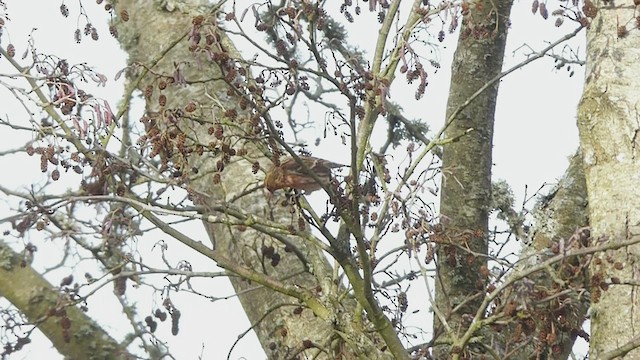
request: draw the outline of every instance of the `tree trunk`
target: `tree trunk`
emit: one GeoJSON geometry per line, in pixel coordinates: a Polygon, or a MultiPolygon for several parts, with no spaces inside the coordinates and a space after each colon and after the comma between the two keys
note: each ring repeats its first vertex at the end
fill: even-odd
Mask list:
{"type": "MultiPolygon", "coordinates": [[[[640,124],[638,112],[638,95],[640,91],[640,70],[637,65],[640,54],[640,35],[635,27],[635,7],[631,4],[614,4],[610,2],[594,1],[593,6],[598,9],[587,34],[587,63],[584,93],[578,109],[578,122],[588,193],[589,215],[594,241],[613,242],[640,240],[640,161],[638,152],[640,124]]],[[[639,336],[640,317],[637,281],[640,275],[640,245],[636,244],[596,255],[591,263],[592,305],[590,359],[610,359],[613,355],[620,356],[638,345],[631,344],[629,348],[622,347],[639,336]]],[[[628,353],[626,358],[640,358],[640,349],[628,353]]]]}
{"type": "Polygon", "coordinates": [[[46,335],[58,351],[68,359],[130,359],[134,358],[117,341],[112,338],[84,312],[74,305],[72,300],[56,289],[28,264],[22,264],[24,257],[16,253],[2,241],[0,241],[0,295],[5,298],[17,308],[46,335]]]}
{"type": "MultiPolygon", "coordinates": [[[[241,303],[267,355],[274,359],[292,358],[303,352],[322,358],[335,358],[341,356],[352,358],[364,357],[369,359],[390,358],[390,354],[380,350],[383,346],[374,333],[365,331],[361,313],[357,312],[354,301],[348,297],[341,302],[335,301],[337,284],[333,283],[332,268],[321,250],[301,236],[284,236],[300,253],[288,252],[283,243],[251,228],[249,219],[243,225],[230,215],[229,222],[237,225],[204,223],[218,256],[239,265],[243,268],[264,273],[276,281],[280,280],[313,294],[319,305],[315,308],[274,290],[238,276],[229,276],[241,303]],[[272,246],[281,257],[276,267],[271,264],[271,260],[263,255],[263,250],[272,246]]],[[[212,117],[210,110],[200,121],[204,126],[192,121],[180,121],[179,126],[197,138],[200,143],[206,144],[217,139],[206,131],[217,121],[225,127],[225,136],[233,136],[234,127],[243,119],[249,124],[247,112],[239,108],[240,97],[228,93],[229,85],[220,80],[224,75],[215,63],[203,55],[194,56],[189,50],[189,39],[185,36],[191,31],[193,18],[198,15],[209,17],[212,7],[204,1],[183,1],[179,8],[159,7],[159,2],[141,1],[122,1],[117,5],[128,11],[130,20],[119,25],[121,45],[129,55],[129,63],[152,65],[157,57],[161,59],[153,67],[154,73],[172,77],[175,71],[175,64],[188,64],[183,70],[188,85],[174,85],[163,91],[168,95],[166,105],[160,107],[157,94],[147,101],[147,110],[151,113],[161,113],[169,109],[183,109],[191,100],[203,107],[217,109],[212,117]],[[219,101],[226,110],[235,109],[238,113],[237,121],[226,117],[211,97],[219,101]],[[175,43],[180,36],[186,37],[175,43]]],[[[186,170],[197,166],[199,175],[189,182],[196,203],[212,210],[227,206],[242,210],[244,215],[271,220],[274,224],[298,224],[287,207],[280,206],[285,198],[279,197],[269,198],[262,189],[238,197],[232,202],[226,201],[246,190],[248,184],[255,185],[265,175],[252,173],[253,162],[260,162],[263,168],[268,168],[268,162],[258,143],[238,141],[237,145],[248,152],[241,158],[234,158],[220,172],[216,165],[221,156],[192,157],[186,170]],[[220,176],[220,183],[216,184],[213,176],[220,176]]],[[[222,52],[232,59],[240,59],[240,55],[224,32],[217,31],[222,52]]],[[[156,77],[148,74],[136,85],[143,93],[148,86],[157,87],[156,77]]],[[[132,74],[132,78],[141,75],[139,71],[132,74]]]]}
{"type": "MultiPolygon", "coordinates": [[[[519,298],[526,306],[521,306],[519,316],[513,317],[506,327],[493,333],[490,342],[494,344],[493,348],[502,356],[515,360],[528,360],[535,356],[548,359],[568,359],[586,316],[589,305],[589,296],[583,291],[589,284],[587,271],[572,273],[570,281],[565,282],[570,285],[561,289],[563,301],[555,301],[553,296],[547,296],[548,301],[539,301],[541,293],[547,293],[552,289],[558,289],[557,279],[568,280],[563,261],[520,279],[512,288],[529,289],[520,291],[519,298]],[[532,336],[522,337],[516,334],[523,331],[516,329],[529,321],[535,322],[535,331],[532,336]],[[542,333],[555,334],[555,339],[540,341],[542,333]]],[[[509,277],[521,276],[523,271],[540,264],[557,254],[548,250],[561,241],[568,247],[576,229],[585,229],[588,225],[587,193],[581,155],[579,150],[571,159],[567,170],[554,189],[536,205],[533,214],[535,221],[535,229],[530,243],[525,246],[520,256],[522,260],[509,277]]],[[[513,295],[512,290],[502,293],[497,303],[508,304],[513,295]]]]}
{"type": "MultiPolygon", "coordinates": [[[[491,195],[491,176],[494,117],[498,87],[498,82],[487,89],[457,115],[445,133],[448,138],[458,137],[472,128],[470,133],[443,147],[443,179],[440,209],[445,238],[437,250],[438,261],[435,304],[446,319],[446,327],[436,316],[435,331],[440,334],[445,333],[439,340],[450,338],[445,332],[450,331],[460,334],[467,329],[462,316],[475,314],[483,298],[474,295],[484,291],[486,279],[481,276],[480,268],[486,265],[488,226],[488,214],[491,195]]],[[[494,3],[478,3],[463,19],[457,48],[453,59],[451,84],[447,110],[447,119],[478,90],[501,72],[506,42],[508,23],[512,2],[508,0],[500,0],[494,3]]],[[[445,359],[450,350],[441,347],[437,353],[437,359],[445,359]]]]}

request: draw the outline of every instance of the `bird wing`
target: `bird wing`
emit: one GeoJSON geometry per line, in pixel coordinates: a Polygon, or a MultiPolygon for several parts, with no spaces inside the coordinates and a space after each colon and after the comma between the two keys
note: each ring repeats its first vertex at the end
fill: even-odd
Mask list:
{"type": "MultiPolygon", "coordinates": [[[[341,164],[336,163],[326,160],[318,158],[313,157],[301,156],[300,158],[305,164],[309,170],[318,174],[329,174],[331,169],[346,166],[341,164]]],[[[288,172],[305,173],[304,168],[293,158],[289,158],[282,162],[280,167],[284,170],[288,172]]]]}

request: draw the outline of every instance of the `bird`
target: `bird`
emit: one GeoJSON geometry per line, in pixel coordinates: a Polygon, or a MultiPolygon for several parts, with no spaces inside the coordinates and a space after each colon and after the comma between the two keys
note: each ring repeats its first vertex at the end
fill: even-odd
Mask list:
{"type": "Polygon", "coordinates": [[[328,186],[331,181],[331,170],[335,168],[344,167],[345,165],[340,164],[323,159],[310,156],[299,156],[299,159],[306,165],[307,169],[303,168],[293,157],[286,158],[277,166],[271,167],[266,173],[264,181],[264,186],[271,192],[285,188],[291,188],[304,191],[307,195],[324,187],[322,186],[328,186]],[[313,172],[321,182],[319,182],[307,171],[313,172]]]}

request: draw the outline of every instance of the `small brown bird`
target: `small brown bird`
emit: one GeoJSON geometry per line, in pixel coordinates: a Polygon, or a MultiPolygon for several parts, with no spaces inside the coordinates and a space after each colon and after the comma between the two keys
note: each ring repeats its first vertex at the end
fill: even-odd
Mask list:
{"type": "Polygon", "coordinates": [[[318,158],[309,156],[301,156],[299,157],[308,169],[308,171],[312,172],[319,178],[320,182],[316,181],[295,159],[291,157],[283,160],[279,166],[275,166],[267,171],[264,181],[264,185],[270,192],[287,187],[304,191],[308,194],[314,191],[321,189],[323,185],[328,186],[331,180],[331,169],[346,166],[341,164],[318,158]]]}

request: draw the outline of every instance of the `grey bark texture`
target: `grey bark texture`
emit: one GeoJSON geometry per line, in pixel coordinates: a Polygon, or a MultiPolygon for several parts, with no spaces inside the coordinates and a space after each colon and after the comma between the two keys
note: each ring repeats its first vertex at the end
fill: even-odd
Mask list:
{"type": "Polygon", "coordinates": [[[126,349],[110,336],[84,312],[74,305],[73,300],[67,298],[28,264],[23,264],[23,256],[14,252],[8,245],[0,240],[0,295],[8,300],[26,316],[31,322],[36,323],[42,332],[65,358],[75,360],[86,359],[90,360],[97,359],[113,360],[118,359],[133,359],[126,349]]]}
{"type": "MultiPolygon", "coordinates": [[[[589,216],[595,241],[606,243],[640,240],[640,172],[639,145],[640,117],[639,113],[640,75],[638,60],[640,56],[640,35],[635,26],[635,7],[633,2],[616,2],[594,1],[593,6],[598,10],[587,33],[587,61],[585,87],[578,111],[578,123],[583,154],[589,205],[589,216]]],[[[595,257],[591,264],[592,302],[590,359],[607,359],[627,354],[625,358],[640,358],[640,350],[636,349],[640,332],[640,301],[638,293],[637,281],[640,277],[640,245],[636,244],[615,250],[610,250],[595,257]]]]}
{"type": "MultiPolygon", "coordinates": [[[[497,82],[473,100],[453,121],[445,133],[448,138],[458,137],[472,128],[472,131],[458,140],[443,146],[443,174],[442,195],[440,203],[441,222],[444,228],[444,242],[440,244],[437,253],[438,263],[435,294],[436,305],[446,319],[446,326],[436,317],[435,332],[444,335],[437,340],[452,338],[448,331],[460,335],[467,327],[462,319],[464,315],[475,314],[482,298],[475,295],[483,291],[486,279],[481,276],[480,268],[486,264],[488,225],[489,204],[491,199],[491,176],[494,117],[498,87],[497,82]]],[[[458,43],[452,65],[452,76],[447,109],[447,119],[478,90],[501,72],[507,35],[508,21],[512,3],[510,0],[500,0],[484,6],[472,8],[463,19],[458,43]]],[[[445,359],[451,349],[440,347],[436,353],[438,359],[445,359]]]]}
{"type": "Polygon", "coordinates": [[[589,304],[589,295],[584,289],[589,288],[589,277],[586,270],[575,273],[562,291],[562,301],[555,301],[550,293],[547,301],[539,301],[539,294],[549,293],[549,290],[557,288],[557,279],[567,279],[565,262],[556,263],[532,274],[522,277],[523,272],[544,262],[557,254],[551,250],[558,244],[563,242],[567,247],[584,245],[571,244],[571,239],[575,239],[576,230],[584,229],[589,225],[586,186],[581,154],[579,150],[571,157],[569,166],[555,188],[538,202],[533,212],[535,226],[529,243],[525,245],[520,255],[520,263],[508,278],[520,278],[511,288],[520,290],[506,292],[500,296],[500,302],[506,304],[515,298],[521,305],[520,310],[526,309],[529,317],[520,316],[500,331],[493,332],[490,342],[494,344],[500,355],[512,359],[526,360],[538,357],[550,359],[568,359],[573,349],[574,343],[586,317],[589,304]],[[520,326],[530,320],[534,320],[536,332],[555,333],[556,340],[542,343],[537,336],[521,337],[516,335],[520,326]]]}
{"type": "MultiPolygon", "coordinates": [[[[210,156],[189,160],[189,166],[197,166],[199,176],[189,181],[197,202],[204,207],[212,209],[227,205],[241,212],[245,223],[229,215],[229,222],[236,225],[204,223],[211,241],[215,246],[215,254],[250,270],[264,273],[273,279],[282,281],[315,294],[322,311],[321,317],[291,297],[237,276],[229,276],[242,305],[268,357],[275,359],[291,358],[303,352],[321,358],[333,358],[339,354],[352,358],[385,359],[391,356],[380,349],[384,347],[362,319],[362,313],[356,310],[355,302],[347,296],[341,302],[337,300],[339,285],[333,282],[332,269],[321,250],[299,236],[283,236],[299,249],[306,263],[293,253],[285,251],[285,246],[267,235],[251,228],[251,217],[264,218],[285,227],[293,221],[289,208],[278,205],[285,199],[277,196],[272,198],[261,189],[228,201],[246,190],[248,186],[258,184],[264,173],[253,174],[252,165],[256,161],[268,169],[269,163],[256,143],[238,141],[237,146],[242,146],[248,153],[241,158],[235,158],[220,172],[221,182],[216,185],[212,179],[215,173],[217,158],[210,156]],[[261,248],[273,246],[282,259],[276,267],[262,256],[261,248]],[[300,314],[295,311],[300,305],[304,309],[300,314]]],[[[183,122],[178,125],[204,144],[213,138],[206,130],[215,122],[223,123],[227,132],[233,132],[233,121],[224,117],[213,98],[226,109],[237,109],[241,120],[247,114],[237,107],[240,99],[227,93],[228,86],[220,79],[222,75],[217,65],[203,56],[193,57],[188,49],[189,41],[185,38],[174,44],[176,40],[190,32],[193,18],[199,14],[209,18],[212,6],[203,1],[184,1],[179,4],[157,1],[120,1],[118,5],[129,12],[130,20],[119,25],[121,45],[129,55],[129,63],[150,64],[159,59],[152,72],[171,77],[175,70],[174,64],[186,63],[184,74],[189,85],[174,85],[169,88],[167,103],[164,107],[159,106],[156,96],[146,104],[149,112],[161,112],[167,109],[184,107],[190,100],[211,109],[205,125],[183,122]]],[[[240,59],[240,55],[223,31],[218,32],[225,51],[231,58],[240,59]]],[[[143,91],[148,85],[155,86],[153,76],[147,76],[136,86],[143,91]]],[[[137,72],[129,75],[135,79],[141,72],[137,72]]]]}

